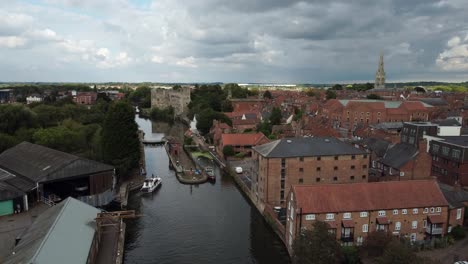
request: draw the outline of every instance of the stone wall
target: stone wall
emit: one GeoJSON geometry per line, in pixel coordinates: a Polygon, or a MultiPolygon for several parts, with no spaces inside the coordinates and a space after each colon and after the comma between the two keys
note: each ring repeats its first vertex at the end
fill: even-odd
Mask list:
{"type": "Polygon", "coordinates": [[[182,87],[177,90],[160,88],[152,89],[151,94],[151,107],[156,107],[162,109],[168,108],[169,106],[173,107],[176,115],[180,115],[188,111],[188,105],[191,101],[190,94],[190,87],[182,87]]]}

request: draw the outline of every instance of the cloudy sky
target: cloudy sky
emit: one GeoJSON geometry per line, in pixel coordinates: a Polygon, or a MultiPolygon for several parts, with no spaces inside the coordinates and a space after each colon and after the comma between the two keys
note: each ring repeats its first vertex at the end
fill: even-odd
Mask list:
{"type": "Polygon", "coordinates": [[[140,82],[144,81],[165,82],[250,82],[313,83],[373,80],[380,51],[384,51],[387,80],[394,81],[425,80],[468,81],[468,1],[464,0],[335,0],[326,1],[266,0],[50,0],[10,1],[0,1],[0,81],[70,81],[93,82],[117,81],[140,82]]]}

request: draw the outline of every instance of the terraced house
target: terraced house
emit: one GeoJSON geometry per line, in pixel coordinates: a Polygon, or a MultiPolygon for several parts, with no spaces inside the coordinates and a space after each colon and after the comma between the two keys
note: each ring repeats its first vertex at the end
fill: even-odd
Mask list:
{"type": "Polygon", "coordinates": [[[436,181],[432,180],[415,180],[413,181],[365,183],[347,184],[307,185],[297,185],[293,186],[288,196],[286,229],[285,236],[287,244],[290,249],[294,240],[301,230],[310,229],[315,221],[325,221],[328,225],[330,230],[343,245],[362,244],[371,231],[385,231],[399,237],[405,237],[414,242],[437,237],[442,237],[447,234],[450,221],[449,217],[450,211],[449,204],[445,198],[436,181]]]}

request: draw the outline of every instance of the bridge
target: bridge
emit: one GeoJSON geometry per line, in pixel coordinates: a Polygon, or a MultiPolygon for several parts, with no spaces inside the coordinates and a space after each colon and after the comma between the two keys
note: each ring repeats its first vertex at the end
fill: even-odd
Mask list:
{"type": "Polygon", "coordinates": [[[168,141],[164,139],[146,139],[142,140],[142,142],[144,145],[163,145],[168,141]]]}

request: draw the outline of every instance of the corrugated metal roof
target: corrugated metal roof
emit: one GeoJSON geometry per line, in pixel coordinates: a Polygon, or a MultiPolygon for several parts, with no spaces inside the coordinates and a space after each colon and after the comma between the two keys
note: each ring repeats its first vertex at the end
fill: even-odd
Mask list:
{"type": "Polygon", "coordinates": [[[86,263],[95,232],[95,219],[100,210],[86,204],[71,197],[46,211],[37,218],[24,234],[18,244],[14,249],[15,254],[8,257],[4,263],[7,264],[27,263],[68,264],[79,264],[86,263]]]}
{"type": "Polygon", "coordinates": [[[113,170],[113,167],[105,164],[83,158],[63,152],[27,142],[23,142],[7,150],[0,154],[0,167],[5,169],[16,175],[20,175],[26,177],[34,182],[42,182],[78,176],[105,171],[113,170]]]}
{"type": "Polygon", "coordinates": [[[333,137],[297,137],[295,138],[287,138],[278,140],[262,145],[254,147],[253,149],[263,156],[272,158],[283,157],[302,157],[323,156],[346,155],[353,155],[366,154],[367,152],[354,147],[354,146],[341,141],[333,137]]]}

